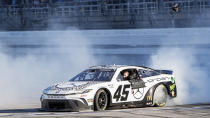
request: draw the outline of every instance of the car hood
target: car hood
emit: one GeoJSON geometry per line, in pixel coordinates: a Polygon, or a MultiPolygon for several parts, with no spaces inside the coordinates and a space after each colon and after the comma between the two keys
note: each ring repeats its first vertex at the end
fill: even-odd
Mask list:
{"type": "Polygon", "coordinates": [[[59,83],[49,87],[43,91],[46,94],[70,94],[81,93],[89,87],[93,85],[95,85],[101,83],[106,83],[104,82],[66,82],[64,83],[59,83]]]}

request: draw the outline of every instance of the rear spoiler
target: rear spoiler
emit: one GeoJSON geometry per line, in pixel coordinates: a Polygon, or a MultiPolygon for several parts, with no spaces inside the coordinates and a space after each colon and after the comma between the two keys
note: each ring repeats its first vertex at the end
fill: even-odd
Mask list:
{"type": "Polygon", "coordinates": [[[168,74],[172,75],[173,73],[173,71],[171,70],[154,70],[162,74],[168,74]]]}

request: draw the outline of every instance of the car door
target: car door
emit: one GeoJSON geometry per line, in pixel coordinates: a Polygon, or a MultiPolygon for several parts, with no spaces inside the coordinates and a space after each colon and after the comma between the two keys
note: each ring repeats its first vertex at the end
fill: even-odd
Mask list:
{"type": "Polygon", "coordinates": [[[123,77],[120,72],[117,78],[117,83],[115,84],[115,88],[112,98],[113,103],[118,103],[125,102],[129,101],[129,95],[131,91],[131,85],[129,81],[127,80],[123,80],[123,77]]]}
{"type": "MultiPolygon", "coordinates": [[[[131,77],[131,75],[129,80],[124,80],[123,78],[123,74],[122,76],[123,71],[129,71],[132,76],[133,73],[131,72],[137,70],[135,69],[127,69],[122,71],[121,71],[118,76],[117,79],[117,83],[115,85],[116,89],[115,87],[114,93],[112,99],[113,99],[112,102],[115,103],[127,102],[138,101],[143,95],[143,89],[141,89],[145,86],[141,86],[141,88],[137,85],[140,83],[137,79],[138,77],[139,79],[137,71],[135,72],[137,77],[131,77]]],[[[142,80],[141,82],[143,82],[142,80]]]]}

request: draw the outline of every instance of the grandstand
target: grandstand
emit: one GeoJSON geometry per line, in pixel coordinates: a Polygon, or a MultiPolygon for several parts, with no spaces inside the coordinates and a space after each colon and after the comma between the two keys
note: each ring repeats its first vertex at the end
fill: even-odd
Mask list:
{"type": "Polygon", "coordinates": [[[0,29],[5,30],[33,30],[58,29],[78,28],[85,29],[104,29],[117,28],[121,29],[134,28],[148,28],[171,27],[195,27],[210,26],[209,19],[210,21],[210,0],[0,0],[0,29]]]}

